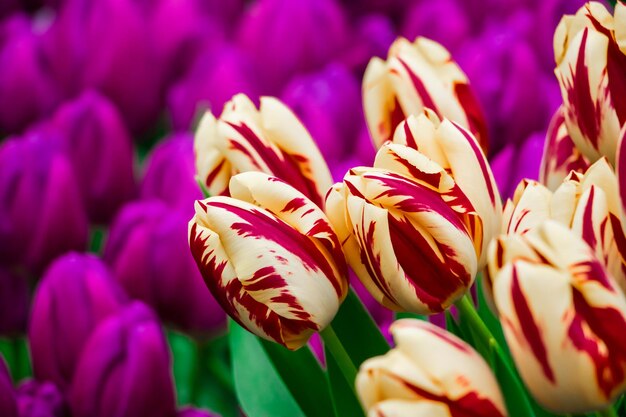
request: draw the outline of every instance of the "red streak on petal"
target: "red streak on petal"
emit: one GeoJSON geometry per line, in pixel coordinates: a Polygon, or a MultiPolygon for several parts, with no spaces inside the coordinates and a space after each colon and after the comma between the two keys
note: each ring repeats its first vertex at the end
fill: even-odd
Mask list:
{"type": "Polygon", "coordinates": [[[440,116],[439,110],[433,100],[429,94],[427,89],[422,81],[402,59],[398,57],[397,59],[401,64],[409,76],[412,83],[415,89],[423,104],[423,106],[432,110],[440,116]]]}
{"type": "Polygon", "coordinates": [[[478,100],[469,84],[465,83],[457,83],[455,86],[455,92],[458,99],[466,114],[468,121],[470,131],[477,137],[479,143],[485,154],[488,154],[488,133],[486,119],[478,100]]]}
{"type": "Polygon", "coordinates": [[[411,130],[408,123],[404,122],[404,131],[406,139],[406,145],[411,148],[418,150],[418,146],[411,130]]]}
{"type": "Polygon", "coordinates": [[[212,183],[213,182],[223,169],[226,162],[226,159],[222,159],[222,161],[210,172],[209,173],[205,181],[205,185],[210,188],[212,183]]]}
{"type": "Polygon", "coordinates": [[[307,204],[306,200],[303,198],[294,198],[285,205],[281,212],[294,212],[307,204]]]}
{"type": "Polygon", "coordinates": [[[591,186],[589,192],[589,197],[583,213],[582,226],[582,237],[587,243],[591,248],[596,248],[597,242],[593,225],[593,207],[595,192],[595,186],[591,186]]]}

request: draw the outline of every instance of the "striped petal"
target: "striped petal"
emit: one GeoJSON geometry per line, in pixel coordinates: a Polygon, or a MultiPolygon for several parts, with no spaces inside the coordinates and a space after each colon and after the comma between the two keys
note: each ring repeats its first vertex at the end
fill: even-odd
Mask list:
{"type": "Polygon", "coordinates": [[[551,218],[551,212],[552,193],[548,189],[538,182],[530,180],[522,180],[516,189],[513,200],[508,200],[503,211],[502,228],[502,232],[509,234],[513,233],[524,234],[544,221],[551,218]]]}
{"type": "Polygon", "coordinates": [[[194,142],[194,150],[196,165],[196,171],[198,176],[212,195],[226,195],[228,192],[228,184],[232,170],[231,164],[220,150],[218,146],[219,142],[219,136],[217,132],[217,121],[211,112],[206,112],[201,119],[196,132],[194,142]]]}

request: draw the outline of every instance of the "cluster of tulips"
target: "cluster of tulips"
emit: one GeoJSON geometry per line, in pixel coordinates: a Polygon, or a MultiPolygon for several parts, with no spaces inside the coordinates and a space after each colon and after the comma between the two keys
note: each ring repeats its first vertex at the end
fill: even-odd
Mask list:
{"type": "MultiPolygon", "coordinates": [[[[601,3],[589,2],[574,15],[562,18],[554,37],[555,70],[563,100],[546,136],[540,181],[522,180],[513,197],[503,204],[485,153],[489,144],[484,119],[468,79],[443,46],[426,38],[399,39],[391,46],[387,60],[372,58],[363,78],[363,103],[370,134],[378,150],[372,165],[352,168],[333,186],[330,171],[314,141],[295,115],[277,99],[264,96],[257,104],[240,94],[228,102],[219,118],[208,111],[201,120],[195,136],[196,175],[208,198],[195,202],[195,215],[189,223],[189,246],[208,288],[233,320],[230,331],[241,336],[240,326],[291,351],[263,345],[282,385],[297,408],[306,415],[323,415],[328,399],[336,415],[398,416],[548,416],[558,414],[626,415],[622,394],[626,389],[626,33],[626,5],[617,3],[613,16],[601,3]],[[403,317],[390,326],[396,347],[390,348],[354,303],[348,279],[348,267],[379,303],[403,317]],[[293,365],[311,336],[320,332],[325,345],[326,368],[318,373],[309,361],[308,390],[331,388],[312,405],[291,373],[301,371],[305,365],[293,365]],[[446,311],[447,330],[428,321],[428,316],[446,311]],[[348,408],[358,399],[362,408],[348,408]]],[[[237,387],[244,413],[253,414],[242,381],[237,387]]],[[[257,404],[260,415],[271,415],[271,399],[257,404]]]]}

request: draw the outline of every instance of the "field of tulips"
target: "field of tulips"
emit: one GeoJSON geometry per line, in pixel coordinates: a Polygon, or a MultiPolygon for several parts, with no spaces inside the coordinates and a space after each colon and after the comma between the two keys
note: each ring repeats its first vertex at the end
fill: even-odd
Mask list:
{"type": "Polygon", "coordinates": [[[0,417],[626,417],[626,2],[569,0],[0,0],[0,417]]]}

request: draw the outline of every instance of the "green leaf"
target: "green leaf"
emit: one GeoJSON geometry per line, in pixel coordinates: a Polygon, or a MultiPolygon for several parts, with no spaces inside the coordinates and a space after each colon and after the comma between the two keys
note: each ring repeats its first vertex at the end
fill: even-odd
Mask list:
{"type": "Polygon", "coordinates": [[[461,329],[452,315],[449,310],[445,310],[446,326],[446,330],[458,337],[464,340],[463,334],[461,329]]]}
{"type": "Polygon", "coordinates": [[[193,403],[193,390],[198,371],[197,361],[198,359],[198,350],[195,342],[183,334],[173,331],[169,331],[167,335],[169,345],[172,352],[173,372],[177,395],[178,405],[185,405],[193,403]]]}
{"type": "Polygon", "coordinates": [[[359,367],[362,362],[371,357],[385,354],[389,349],[389,345],[381,333],[379,328],[356,295],[352,289],[351,289],[331,325],[344,348],[357,368],[359,367]]]}
{"type": "Polygon", "coordinates": [[[30,353],[26,337],[17,337],[8,339],[4,338],[0,339],[0,352],[6,361],[14,383],[17,383],[32,376],[32,366],[30,358],[30,353]]]}
{"type": "Polygon", "coordinates": [[[510,363],[513,363],[511,355],[503,333],[502,327],[498,318],[494,315],[487,302],[484,292],[484,282],[482,277],[478,277],[476,285],[477,297],[478,304],[477,307],[477,312],[492,334],[506,355],[507,359],[510,363]]]}
{"type": "Polygon", "coordinates": [[[348,416],[353,417],[365,417],[364,412],[349,383],[344,376],[330,351],[326,347],[325,351],[327,360],[328,377],[330,382],[330,390],[333,401],[335,416],[340,417],[348,416]]]}
{"type": "Polygon", "coordinates": [[[206,408],[224,417],[235,417],[239,416],[239,409],[235,392],[230,356],[228,335],[224,334],[199,347],[199,374],[194,392],[194,403],[204,408],[206,408]]]}
{"type": "Polygon", "coordinates": [[[396,312],[395,315],[395,320],[398,320],[406,318],[413,319],[428,321],[428,317],[427,316],[414,313],[406,312],[396,312]]]}
{"type": "Polygon", "coordinates": [[[517,372],[512,366],[503,359],[503,355],[496,352],[492,355],[493,361],[493,369],[502,391],[506,404],[509,416],[515,416],[517,415],[531,417],[536,415],[529,399],[529,395],[522,384],[520,379],[515,377],[517,372]]]}
{"type": "Polygon", "coordinates": [[[300,407],[274,367],[262,344],[259,339],[230,319],[230,334],[229,338],[236,394],[244,413],[249,417],[305,417],[305,413],[300,407]]]}

